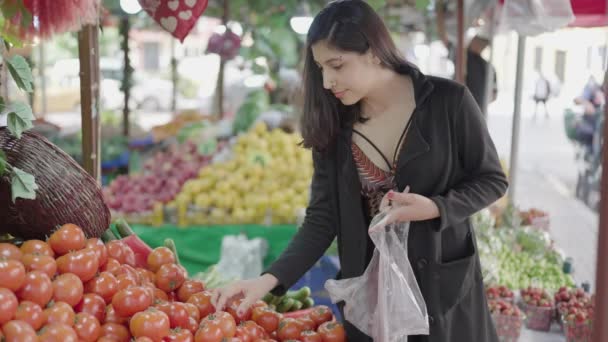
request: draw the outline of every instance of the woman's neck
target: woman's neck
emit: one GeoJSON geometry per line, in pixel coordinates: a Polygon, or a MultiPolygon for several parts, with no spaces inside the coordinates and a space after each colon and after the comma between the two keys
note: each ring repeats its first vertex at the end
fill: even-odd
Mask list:
{"type": "Polygon", "coordinates": [[[408,77],[400,74],[392,70],[386,69],[382,69],[382,72],[379,76],[377,83],[379,86],[374,89],[365,97],[361,101],[361,107],[363,116],[373,120],[384,113],[389,112],[396,105],[398,105],[405,100],[406,96],[404,96],[409,88],[410,81],[408,77]]]}

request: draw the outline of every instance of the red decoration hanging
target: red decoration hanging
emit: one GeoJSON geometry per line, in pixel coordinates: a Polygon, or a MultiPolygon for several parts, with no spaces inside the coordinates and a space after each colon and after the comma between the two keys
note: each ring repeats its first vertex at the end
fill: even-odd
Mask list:
{"type": "Polygon", "coordinates": [[[13,7],[18,9],[14,16],[5,23],[4,31],[25,40],[29,40],[35,37],[42,39],[47,39],[53,35],[80,30],[83,25],[90,24],[97,24],[100,5],[100,0],[5,0],[2,6],[5,8],[13,7]],[[26,16],[31,18],[27,26],[23,25],[26,16]]]}
{"type": "Polygon", "coordinates": [[[138,0],[145,11],[164,29],[182,42],[192,29],[196,23],[198,19],[206,9],[208,4],[208,0],[138,0]]]}

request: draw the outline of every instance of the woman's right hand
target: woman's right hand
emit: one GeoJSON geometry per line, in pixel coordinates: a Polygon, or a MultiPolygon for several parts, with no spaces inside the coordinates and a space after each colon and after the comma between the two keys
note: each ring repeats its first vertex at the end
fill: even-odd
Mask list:
{"type": "Polygon", "coordinates": [[[212,290],[212,296],[211,301],[217,311],[223,311],[228,301],[229,300],[237,296],[243,299],[237,311],[238,315],[244,312],[270,291],[278,285],[278,279],[274,276],[268,273],[259,277],[252,279],[238,281],[224,287],[212,290]]]}

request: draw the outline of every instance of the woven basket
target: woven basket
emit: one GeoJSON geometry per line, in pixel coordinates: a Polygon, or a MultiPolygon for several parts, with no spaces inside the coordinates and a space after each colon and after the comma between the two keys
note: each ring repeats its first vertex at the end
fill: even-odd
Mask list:
{"type": "Polygon", "coordinates": [[[9,164],[35,176],[38,187],[35,201],[18,198],[14,204],[11,198],[10,184],[8,177],[0,177],[0,231],[26,239],[43,239],[59,226],[68,223],[79,225],[88,237],[99,237],[109,226],[111,217],[109,209],[104,202],[101,190],[96,181],[69,156],[42,136],[31,132],[24,132],[21,139],[15,139],[6,128],[0,128],[0,148],[6,153],[9,164]]]}

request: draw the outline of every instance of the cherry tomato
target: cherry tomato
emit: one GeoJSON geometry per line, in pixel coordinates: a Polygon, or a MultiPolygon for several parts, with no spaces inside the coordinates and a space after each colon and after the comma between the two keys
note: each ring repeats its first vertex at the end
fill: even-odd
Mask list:
{"type": "Polygon", "coordinates": [[[198,280],[190,280],[188,279],[180,286],[177,292],[177,296],[179,301],[183,302],[187,302],[191,295],[205,290],[203,282],[198,280]]]}
{"type": "Polygon", "coordinates": [[[131,337],[129,330],[125,325],[114,323],[106,323],[101,326],[101,334],[102,338],[105,337],[111,337],[114,342],[129,342],[131,337]]]}
{"type": "Polygon", "coordinates": [[[314,331],[310,330],[306,330],[301,333],[300,341],[305,342],[323,342],[322,338],[320,334],[314,331]]]}
{"type": "Polygon", "coordinates": [[[36,330],[40,329],[45,322],[45,317],[44,317],[42,308],[38,304],[28,301],[20,302],[14,315],[14,319],[26,322],[36,330]]]}
{"type": "Polygon", "coordinates": [[[57,341],[72,342],[78,342],[78,337],[76,333],[71,326],[65,324],[59,323],[50,323],[42,327],[39,334],[39,342],[53,342],[57,341]]]}
{"type": "Polygon", "coordinates": [[[192,333],[189,330],[185,329],[178,329],[180,328],[171,330],[169,336],[164,339],[163,342],[165,341],[170,342],[194,342],[194,338],[192,333]]]}
{"type": "Polygon", "coordinates": [[[191,295],[187,302],[193,304],[198,308],[201,318],[203,318],[214,312],[215,312],[215,307],[211,303],[211,293],[207,291],[204,291],[191,295]]]}
{"type": "Polygon", "coordinates": [[[101,333],[101,326],[99,321],[92,315],[87,313],[81,312],[76,315],[74,323],[74,329],[78,336],[81,341],[88,342],[95,342],[100,337],[101,333]]]}
{"type": "Polygon", "coordinates": [[[174,264],[176,261],[175,255],[173,253],[169,248],[165,247],[157,247],[149,254],[147,259],[148,269],[155,273],[159,270],[162,265],[167,264],[174,264]]]}
{"type": "Polygon", "coordinates": [[[83,298],[75,308],[75,312],[78,313],[84,312],[89,314],[95,317],[101,324],[106,318],[106,304],[102,297],[96,294],[84,294],[83,298]]]}
{"type": "Polygon", "coordinates": [[[179,288],[184,282],[187,277],[187,272],[184,267],[174,264],[163,264],[160,268],[156,273],[156,281],[155,283],[158,288],[166,292],[170,292],[175,290],[179,288]]]}
{"type": "Polygon", "coordinates": [[[156,342],[160,342],[170,334],[170,324],[169,317],[162,311],[152,309],[136,313],[131,319],[129,325],[131,333],[135,337],[140,337],[145,336],[150,338],[156,342]]]}
{"type": "Polygon", "coordinates": [[[318,326],[333,319],[333,315],[331,311],[327,306],[321,305],[313,308],[314,309],[310,312],[309,316],[315,323],[318,326]]]}
{"type": "Polygon", "coordinates": [[[19,248],[14,245],[10,243],[0,243],[0,259],[9,260],[17,260],[17,261],[21,260],[23,254],[22,253],[19,248]]]}
{"type": "Polygon", "coordinates": [[[111,273],[107,272],[100,272],[97,276],[90,280],[85,284],[85,291],[88,293],[95,293],[100,295],[107,303],[111,302],[113,296],[117,293],[118,289],[118,281],[115,276],[111,273]]]}
{"type": "Polygon", "coordinates": [[[219,325],[210,324],[206,323],[201,323],[200,327],[197,331],[195,335],[195,342],[222,342],[225,338],[222,330],[219,325]]]}
{"type": "Polygon", "coordinates": [[[112,304],[111,304],[106,307],[105,318],[105,322],[103,323],[112,323],[123,324],[128,323],[129,317],[127,317],[119,316],[116,312],[112,304]]]}
{"type": "Polygon", "coordinates": [[[116,273],[120,268],[121,265],[120,264],[117,260],[110,257],[108,257],[106,264],[101,267],[100,270],[101,271],[106,271],[111,273],[115,275],[115,271],[116,273]]]}
{"type": "Polygon", "coordinates": [[[54,252],[50,246],[46,242],[39,240],[34,239],[32,240],[27,240],[21,245],[20,250],[23,255],[29,254],[46,255],[51,257],[55,256],[54,252]]]}
{"type": "Polygon", "coordinates": [[[262,327],[269,334],[274,332],[278,329],[280,320],[280,315],[273,310],[267,307],[258,307],[253,309],[252,314],[252,320],[262,327]]]}
{"type": "Polygon", "coordinates": [[[82,299],[84,291],[83,284],[80,278],[70,272],[57,276],[53,282],[53,300],[56,302],[64,302],[68,304],[73,307],[77,305],[82,299]]]}
{"type": "Polygon", "coordinates": [[[3,342],[38,342],[39,340],[35,330],[27,323],[23,321],[13,320],[6,323],[2,326],[2,331],[4,335],[3,342]]]}
{"type": "Polygon", "coordinates": [[[96,238],[91,238],[86,241],[85,249],[86,248],[95,250],[98,259],[98,263],[100,267],[105,265],[107,261],[108,257],[107,250],[105,244],[100,239],[96,238]]]}
{"type": "Polygon", "coordinates": [[[321,336],[324,342],[344,342],[346,339],[345,335],[345,331],[343,327],[340,323],[334,322],[328,322],[330,321],[324,323],[318,328],[318,332],[321,336]]]}
{"type": "Polygon", "coordinates": [[[119,316],[125,317],[129,317],[138,312],[145,310],[153,304],[153,296],[151,296],[149,291],[142,287],[133,287],[119,291],[113,298],[112,305],[119,316]]]}
{"type": "Polygon", "coordinates": [[[43,311],[43,315],[45,319],[46,324],[58,323],[63,324],[70,326],[74,325],[75,314],[71,306],[64,302],[57,302],[53,303],[43,311]]]}
{"type": "Polygon", "coordinates": [[[295,319],[291,318],[285,318],[280,321],[278,329],[277,336],[281,341],[290,340],[294,340],[299,339],[302,329],[300,325],[295,319]]]}
{"type": "Polygon", "coordinates": [[[53,295],[53,286],[51,281],[47,274],[41,271],[32,271],[26,274],[24,285],[16,292],[17,296],[20,300],[27,300],[38,304],[44,308],[51,299],[53,295]]]}
{"type": "Polygon", "coordinates": [[[98,270],[98,260],[94,250],[90,249],[84,249],[75,252],[71,252],[62,256],[57,259],[57,266],[60,274],[67,273],[72,273],[78,276],[82,281],[84,283],[88,281],[94,277],[98,270]]]}
{"type": "Polygon", "coordinates": [[[170,328],[180,328],[187,329],[189,322],[189,314],[187,309],[184,303],[178,302],[174,302],[170,303],[166,302],[155,305],[155,307],[159,310],[163,312],[169,317],[170,323],[170,328]]]}
{"type": "Polygon", "coordinates": [[[77,251],[83,249],[86,244],[86,238],[81,228],[73,224],[65,224],[52,234],[48,239],[48,243],[54,252],[59,256],[66,254],[71,251],[77,251]]]}
{"type": "Polygon", "coordinates": [[[0,288],[0,324],[3,324],[13,319],[18,307],[18,302],[17,298],[14,293],[10,290],[5,288],[0,288]]]}
{"type": "Polygon", "coordinates": [[[234,337],[236,330],[236,323],[234,318],[226,312],[220,311],[209,315],[202,320],[201,324],[204,323],[214,325],[218,325],[221,329],[224,337],[229,338],[234,337]]]}
{"type": "Polygon", "coordinates": [[[252,309],[251,307],[247,309],[243,313],[239,315],[238,313],[238,309],[242,302],[242,298],[237,298],[233,297],[227,302],[226,307],[226,311],[234,317],[237,324],[251,319],[252,313],[252,309]]]}
{"type": "Polygon", "coordinates": [[[25,280],[25,276],[26,272],[24,265],[20,261],[14,260],[8,259],[10,260],[0,260],[0,287],[10,289],[8,290],[14,291],[18,290],[23,284],[25,280]]]}
{"type": "Polygon", "coordinates": [[[57,267],[56,260],[52,257],[47,255],[37,254],[25,254],[22,258],[22,262],[27,272],[33,271],[35,270],[42,271],[47,274],[49,278],[53,278],[57,272],[57,267]]]}

